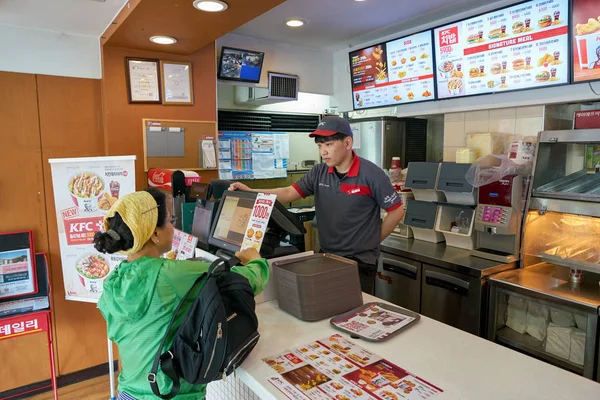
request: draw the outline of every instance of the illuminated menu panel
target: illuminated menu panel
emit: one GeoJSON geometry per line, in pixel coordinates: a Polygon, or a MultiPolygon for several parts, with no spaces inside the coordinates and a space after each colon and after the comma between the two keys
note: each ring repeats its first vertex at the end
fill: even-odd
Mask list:
{"type": "Polygon", "coordinates": [[[569,0],[546,0],[544,1],[531,1],[452,24],[434,30],[438,98],[448,98],[523,89],[535,88],[568,83],[569,79],[568,29],[569,13],[569,0]]]}
{"type": "Polygon", "coordinates": [[[421,33],[373,46],[350,53],[350,60],[354,110],[395,105],[399,104],[431,100],[434,100],[434,80],[432,35],[431,30],[421,33]]]}

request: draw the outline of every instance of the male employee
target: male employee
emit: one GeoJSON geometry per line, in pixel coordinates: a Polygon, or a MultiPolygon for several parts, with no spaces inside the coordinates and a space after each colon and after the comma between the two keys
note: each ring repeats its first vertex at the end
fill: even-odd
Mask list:
{"type": "Polygon", "coordinates": [[[404,212],[400,199],[383,170],[369,161],[358,157],[352,149],[353,143],[353,132],[347,120],[336,116],[324,117],[315,132],[310,134],[317,144],[324,163],[315,166],[304,176],[291,186],[285,188],[252,190],[247,186],[237,182],[231,185],[230,190],[274,193],[281,203],[289,203],[314,194],[320,246],[323,252],[335,254],[357,261],[362,289],[366,293],[374,294],[375,279],[379,254],[379,243],[385,239],[403,218],[404,212]],[[385,209],[388,213],[382,224],[380,217],[380,209],[385,209]]]}

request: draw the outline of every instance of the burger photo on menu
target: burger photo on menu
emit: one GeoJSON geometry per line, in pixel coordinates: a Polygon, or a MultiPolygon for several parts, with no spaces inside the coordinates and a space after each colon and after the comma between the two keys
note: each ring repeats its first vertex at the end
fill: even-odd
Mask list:
{"type": "Polygon", "coordinates": [[[519,34],[524,32],[525,30],[525,24],[521,21],[517,21],[513,23],[512,29],[514,34],[519,34]]]}
{"type": "Polygon", "coordinates": [[[513,70],[517,71],[522,70],[525,68],[525,60],[523,59],[517,59],[513,61],[513,70]]]}
{"type": "Polygon", "coordinates": [[[574,79],[576,82],[600,80],[600,1],[596,0],[573,0],[573,38],[574,42],[573,53],[573,63],[574,79]]]}
{"type": "Polygon", "coordinates": [[[503,72],[501,63],[494,63],[491,68],[491,74],[493,75],[497,75],[503,72]]]}
{"type": "Polygon", "coordinates": [[[536,75],[536,81],[544,83],[544,82],[548,82],[550,79],[551,74],[547,71],[542,71],[536,75]]]}
{"type": "Polygon", "coordinates": [[[552,25],[552,17],[549,15],[545,15],[541,17],[538,22],[538,26],[541,28],[545,28],[548,27],[552,25]]]}

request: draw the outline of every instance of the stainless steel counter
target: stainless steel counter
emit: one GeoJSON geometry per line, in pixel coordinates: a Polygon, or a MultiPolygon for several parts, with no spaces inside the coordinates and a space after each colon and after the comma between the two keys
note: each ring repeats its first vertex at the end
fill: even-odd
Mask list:
{"type": "Polygon", "coordinates": [[[451,247],[447,247],[444,242],[436,244],[412,239],[407,239],[390,236],[380,244],[381,251],[415,260],[421,262],[448,269],[466,275],[481,279],[497,273],[517,268],[517,262],[505,264],[471,256],[468,250],[451,247]]]}
{"type": "Polygon", "coordinates": [[[600,314],[600,288],[599,284],[600,276],[592,274],[585,274],[583,283],[577,286],[572,286],[569,282],[569,269],[546,263],[542,263],[537,265],[517,270],[504,272],[491,277],[490,280],[514,288],[523,288],[533,292],[544,296],[548,296],[561,303],[573,306],[573,303],[586,309],[591,312],[600,314]]]}

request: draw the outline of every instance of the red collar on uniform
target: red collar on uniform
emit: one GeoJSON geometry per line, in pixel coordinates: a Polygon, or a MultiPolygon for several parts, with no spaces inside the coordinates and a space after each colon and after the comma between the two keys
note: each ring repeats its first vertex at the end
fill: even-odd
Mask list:
{"type": "MultiPolygon", "coordinates": [[[[360,157],[358,157],[356,153],[354,151],[352,152],[353,156],[353,160],[348,172],[346,176],[349,177],[357,177],[360,169],[360,157]]],[[[327,173],[331,174],[335,172],[335,168],[330,166],[327,173]]]]}

